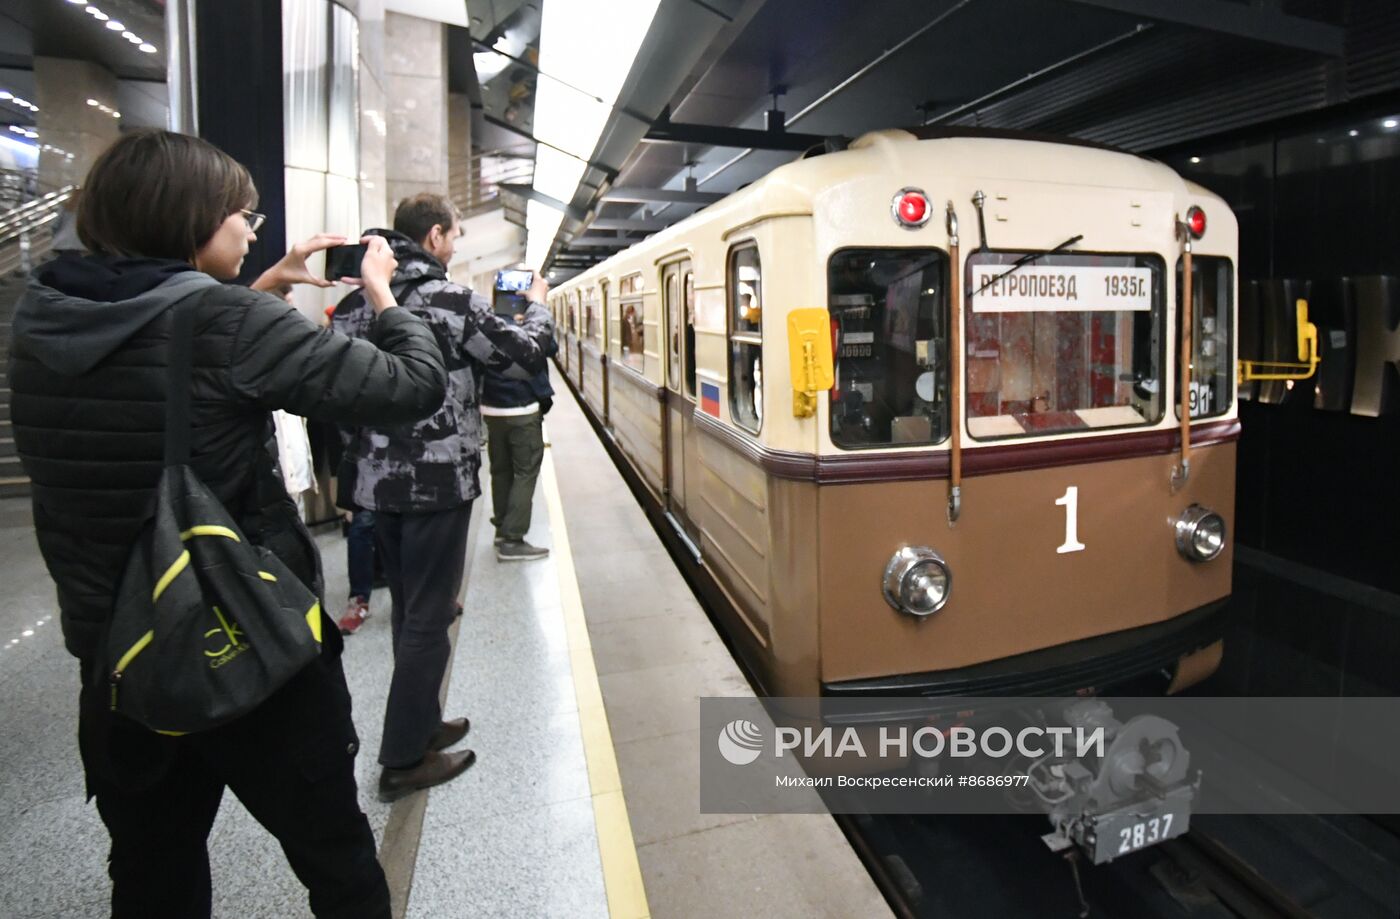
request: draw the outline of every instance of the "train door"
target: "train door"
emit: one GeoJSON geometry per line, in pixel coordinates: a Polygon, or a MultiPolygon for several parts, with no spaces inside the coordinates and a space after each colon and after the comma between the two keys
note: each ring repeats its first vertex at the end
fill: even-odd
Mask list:
{"type": "Polygon", "coordinates": [[[686,260],[663,267],[662,286],[663,316],[666,332],[666,415],[665,457],[667,509],[674,526],[692,543],[692,549],[698,556],[699,533],[694,521],[689,499],[698,489],[697,461],[695,455],[695,439],[692,435],[695,395],[694,363],[692,355],[694,340],[694,300],[691,262],[686,260]]]}

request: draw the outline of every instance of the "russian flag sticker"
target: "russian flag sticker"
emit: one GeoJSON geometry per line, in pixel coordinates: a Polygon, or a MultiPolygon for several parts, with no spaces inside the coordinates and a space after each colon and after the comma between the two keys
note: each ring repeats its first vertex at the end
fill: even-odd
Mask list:
{"type": "Polygon", "coordinates": [[[702,381],[700,406],[702,411],[715,417],[720,417],[719,393],[719,387],[714,384],[702,381]]]}

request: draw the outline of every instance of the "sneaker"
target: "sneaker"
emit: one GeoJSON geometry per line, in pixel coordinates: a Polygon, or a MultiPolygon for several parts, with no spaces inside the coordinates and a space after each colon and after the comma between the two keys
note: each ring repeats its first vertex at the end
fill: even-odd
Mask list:
{"type": "Polygon", "coordinates": [[[337,623],[340,631],[344,635],[351,635],[370,617],[367,598],[355,596],[348,600],[344,613],[337,623]]]}
{"type": "Polygon", "coordinates": [[[383,768],[378,785],[378,798],[380,802],[389,803],[417,791],[438,785],[457,777],[475,762],[475,751],[469,750],[447,753],[429,750],[418,765],[407,768],[383,768]]]}
{"type": "Polygon", "coordinates": [[[540,559],[549,556],[548,548],[537,547],[521,539],[510,540],[508,539],[501,542],[495,546],[495,553],[498,561],[511,561],[540,559]]]}

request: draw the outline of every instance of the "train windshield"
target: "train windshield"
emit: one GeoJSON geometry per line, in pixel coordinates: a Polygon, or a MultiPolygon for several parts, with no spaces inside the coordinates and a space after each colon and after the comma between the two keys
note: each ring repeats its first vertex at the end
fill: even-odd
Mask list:
{"type": "Polygon", "coordinates": [[[1162,417],[1164,263],[1158,256],[1133,254],[1050,253],[1010,271],[1025,252],[975,252],[967,258],[966,369],[967,425],[973,438],[986,440],[1156,424],[1162,417]]]}
{"type": "MultiPolygon", "coordinates": [[[[1231,407],[1235,375],[1231,336],[1233,324],[1233,266],[1228,258],[1197,256],[1193,259],[1192,368],[1188,408],[1193,419],[1224,414],[1231,407]]],[[[1177,309],[1181,310],[1183,263],[1179,259],[1176,268],[1177,309]]],[[[1179,322],[1176,331],[1175,353],[1179,353],[1181,331],[1179,322]]],[[[1173,392],[1179,393],[1179,382],[1174,380],[1173,392]]],[[[1172,402],[1179,407],[1179,395],[1172,402]]]]}
{"type": "Polygon", "coordinates": [[[938,443],[948,437],[948,393],[947,353],[948,305],[946,289],[948,268],[947,254],[937,249],[861,249],[843,249],[830,257],[828,275],[829,304],[835,357],[835,384],[830,393],[830,432],[833,443],[844,448],[938,443]]]}

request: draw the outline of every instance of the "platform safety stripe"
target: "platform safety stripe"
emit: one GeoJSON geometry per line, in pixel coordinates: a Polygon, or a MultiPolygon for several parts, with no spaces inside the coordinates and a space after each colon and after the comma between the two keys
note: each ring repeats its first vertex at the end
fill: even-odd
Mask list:
{"type": "Polygon", "coordinates": [[[546,450],[541,473],[553,544],[552,558],[555,562],[588,773],[610,919],[646,919],[650,913],[619,774],[616,758],[586,624],[551,452],[546,450]]]}

